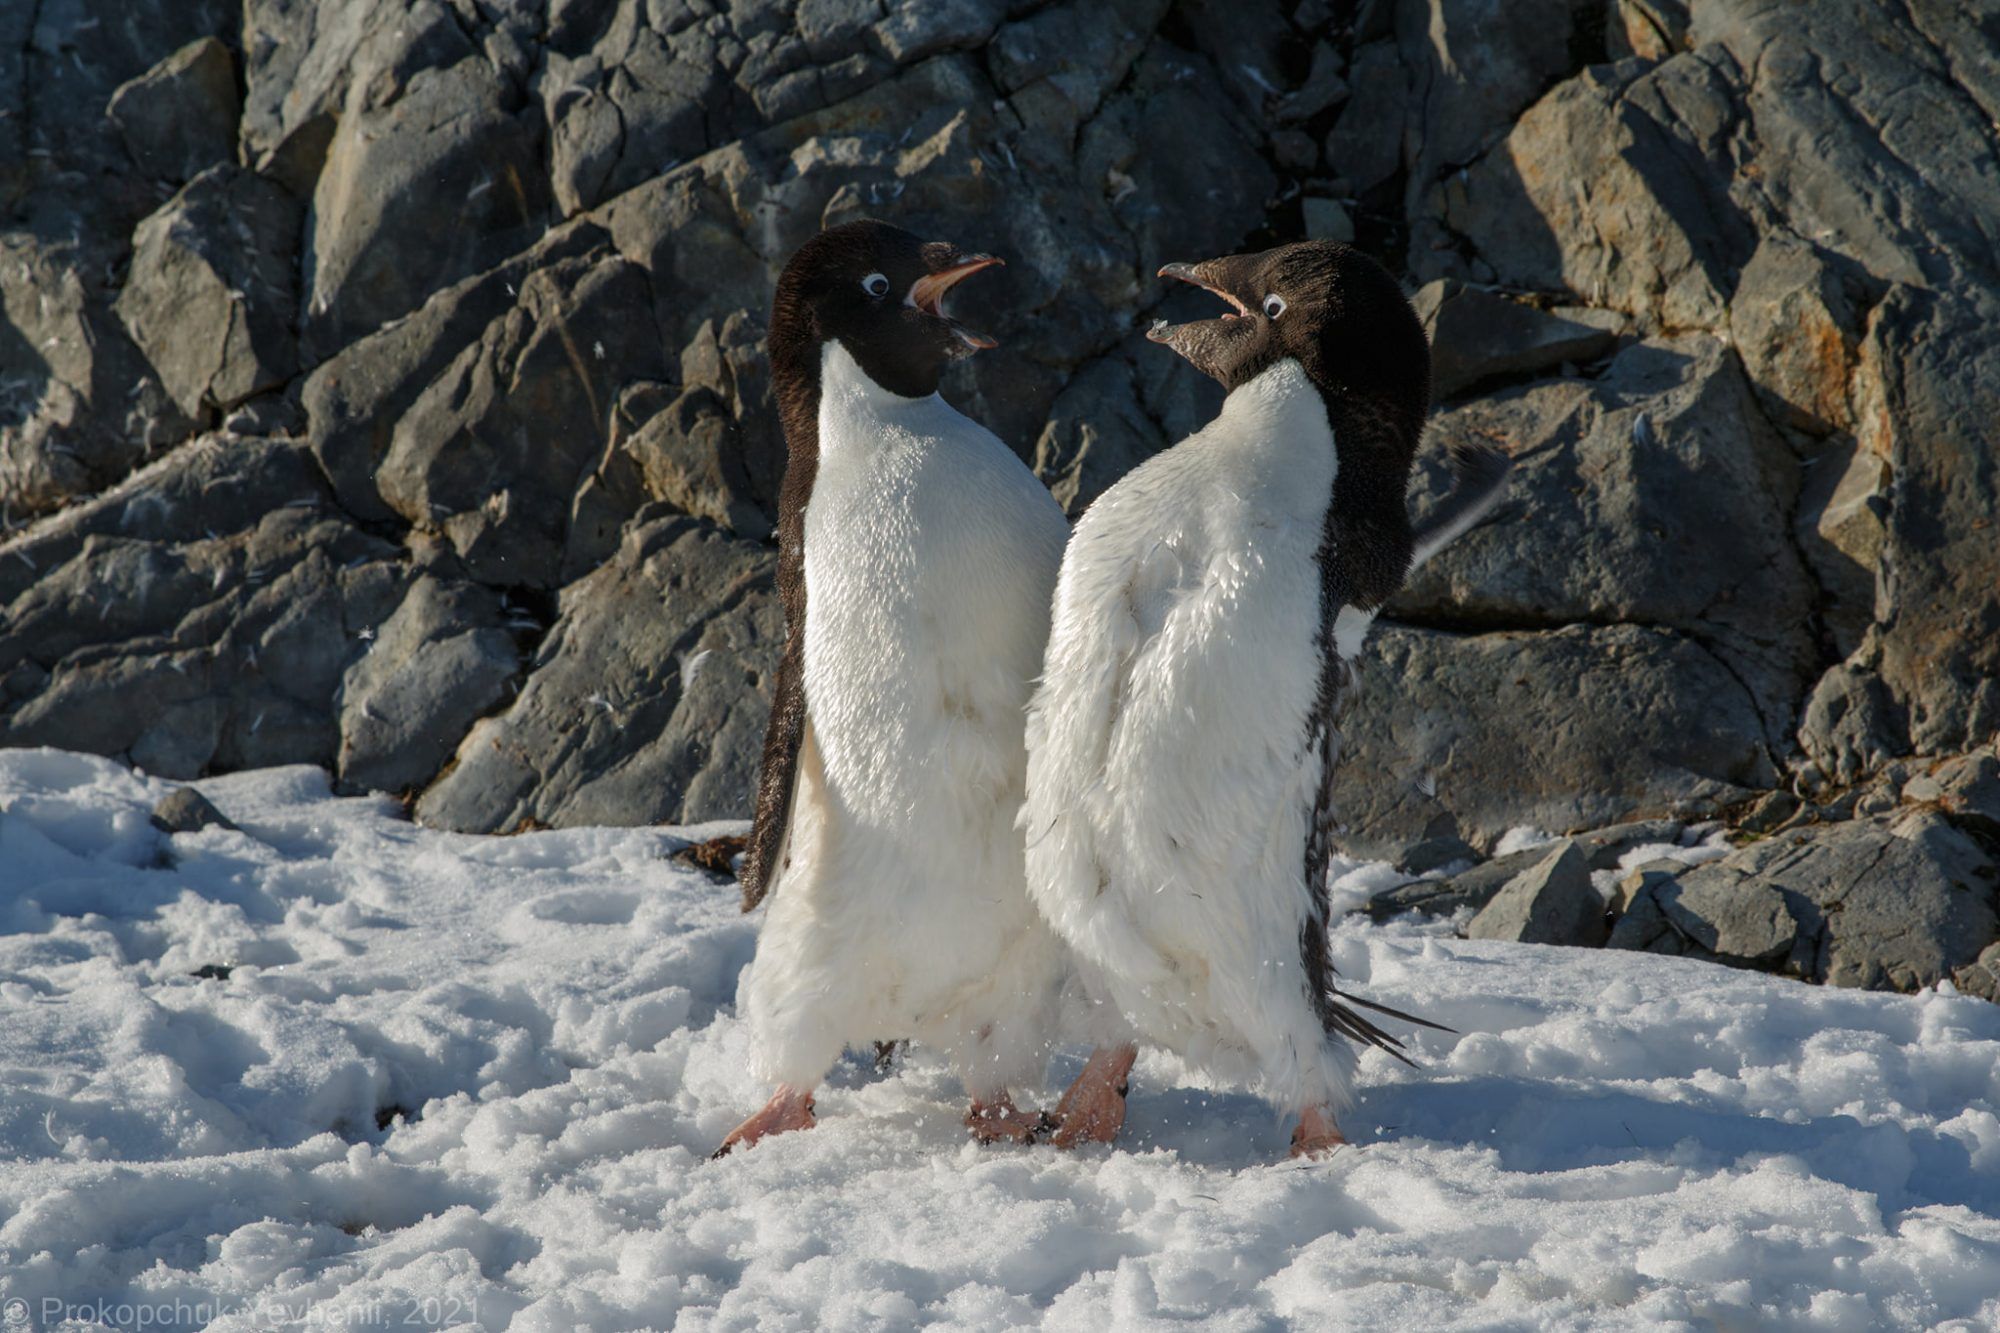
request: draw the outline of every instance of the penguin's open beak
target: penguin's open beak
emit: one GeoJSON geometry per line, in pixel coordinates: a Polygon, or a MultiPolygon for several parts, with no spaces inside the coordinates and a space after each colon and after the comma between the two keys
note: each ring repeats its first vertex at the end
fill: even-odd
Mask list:
{"type": "Polygon", "coordinates": [[[922,312],[947,323],[960,340],[970,349],[985,350],[997,347],[997,342],[990,337],[964,327],[945,313],[943,307],[944,298],[956,284],[972,274],[989,267],[1000,266],[1005,262],[995,256],[979,254],[961,258],[948,266],[919,278],[911,287],[908,298],[911,305],[922,312]]]}
{"type": "MultiPolygon", "coordinates": [[[[1232,313],[1226,313],[1220,317],[1227,320],[1254,313],[1241,299],[1209,278],[1205,272],[1207,265],[1203,263],[1192,264],[1177,262],[1161,266],[1156,273],[1159,277],[1172,278],[1199,287],[1225,300],[1233,308],[1232,313]]],[[[1170,330],[1164,321],[1158,321],[1149,330],[1147,336],[1152,341],[1165,343],[1170,341],[1170,330]]]]}
{"type": "Polygon", "coordinates": [[[1194,263],[1169,263],[1158,270],[1159,276],[1178,280],[1198,287],[1224,300],[1230,308],[1215,318],[1195,320],[1171,326],[1165,319],[1156,319],[1145,335],[1149,340],[1175,351],[1196,369],[1230,386],[1232,370],[1268,329],[1268,323],[1226,285],[1226,276],[1233,264],[1231,257],[1194,263]]]}

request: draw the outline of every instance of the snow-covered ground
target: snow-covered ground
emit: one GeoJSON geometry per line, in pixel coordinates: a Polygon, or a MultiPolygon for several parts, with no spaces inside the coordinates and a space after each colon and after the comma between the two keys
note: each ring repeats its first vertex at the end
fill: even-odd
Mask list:
{"type": "Polygon", "coordinates": [[[483,839],[418,830],[381,799],[334,799],[316,769],[278,769],[198,784],[241,828],[165,838],[146,819],[165,786],[93,757],[0,752],[0,1303],[7,1333],[95,1321],[114,1328],[420,1327],[567,1328],[1152,1328],[1186,1320],[1215,1328],[2000,1328],[2000,1007],[1944,993],[1905,997],[1822,989],[1653,956],[1457,941],[1444,926],[1340,924],[1334,960],[1371,997],[1439,1017],[1460,1035],[1418,1034],[1419,1071],[1367,1054],[1355,1146],[1316,1166],[1283,1161],[1284,1127],[1253,1098],[1195,1087],[1162,1056],[1141,1059],[1123,1145],[1079,1154],[968,1145],[953,1080],[920,1052],[887,1078],[854,1061],[820,1097],[821,1126],[711,1164],[705,1154],[760,1099],[733,996],[755,936],[731,889],[667,859],[682,837],[670,830],[586,830],[483,839]]]}

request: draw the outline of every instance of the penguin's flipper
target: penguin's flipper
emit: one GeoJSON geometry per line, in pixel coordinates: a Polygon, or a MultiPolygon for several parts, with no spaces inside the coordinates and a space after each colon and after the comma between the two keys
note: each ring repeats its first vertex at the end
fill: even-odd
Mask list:
{"type": "Polygon", "coordinates": [[[1455,440],[1448,445],[1449,465],[1455,482],[1452,490],[1413,533],[1414,544],[1409,571],[1411,575],[1446,546],[1485,519],[1502,497],[1513,460],[1496,449],[1455,440]]]}
{"type": "Polygon", "coordinates": [[[741,871],[742,911],[752,911],[766,898],[783,858],[784,845],[789,827],[807,718],[804,684],[804,628],[802,615],[790,629],[778,669],[759,773],[754,821],[741,871]]]}

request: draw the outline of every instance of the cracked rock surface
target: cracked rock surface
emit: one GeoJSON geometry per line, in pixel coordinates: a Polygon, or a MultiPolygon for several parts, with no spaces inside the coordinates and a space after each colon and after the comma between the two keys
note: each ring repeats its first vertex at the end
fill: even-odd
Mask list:
{"type": "MultiPolygon", "coordinates": [[[[1534,1],[1513,5],[1047,0],[547,0],[33,0],[0,12],[0,744],[92,748],[174,777],[297,761],[409,797],[420,818],[466,830],[746,816],[774,654],[771,523],[784,456],[762,352],[770,284],[790,251],[820,227],[871,214],[1008,259],[962,293],[959,312],[1002,344],[953,370],[945,395],[1014,445],[1074,516],[1123,473],[1213,414],[1217,392],[1136,331],[1208,309],[1200,293],[1166,290],[1155,268],[1340,227],[1402,275],[1437,339],[1440,405],[1411,503],[1435,503],[1448,440],[1495,442],[1519,461],[1503,514],[1431,564],[1384,613],[1345,732],[1339,796],[1346,852],[1391,856],[1449,815],[1454,837],[1486,853],[1519,824],[1562,835],[1625,821],[1754,817],[1769,839],[1633,900],[1679,947],[1873,985],[1992,967],[1871,929],[1836,947],[1817,921],[1873,919],[1865,893],[1834,912],[1766,847],[1829,868],[1879,843],[1917,897],[1995,849],[1989,749],[2000,726],[2000,133],[1994,6],[1534,1]]],[[[1971,931],[1985,918],[1946,895],[1932,915],[1971,931]]]]}

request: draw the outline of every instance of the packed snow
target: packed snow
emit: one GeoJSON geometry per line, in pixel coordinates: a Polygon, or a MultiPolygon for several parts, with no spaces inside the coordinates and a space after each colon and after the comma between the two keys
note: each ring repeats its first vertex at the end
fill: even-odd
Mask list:
{"type": "MultiPolygon", "coordinates": [[[[1122,1144],[1080,1153],[968,1144],[953,1079],[920,1050],[887,1075],[857,1055],[820,1095],[821,1125],[712,1163],[708,1151],[768,1093],[754,1079],[734,994],[756,930],[730,887],[669,858],[696,830],[572,830],[487,839],[417,829],[385,798],[335,798],[319,770],[288,767],[197,784],[240,827],[167,837],[147,822],[166,785],[99,758],[16,750],[0,754],[0,1296],[7,1332],[57,1328],[1068,1328],[1626,1328],[1996,1329],[2000,1315],[2000,1007],[1940,990],[1910,997],[1823,989],[1671,958],[1458,940],[1445,923],[1341,921],[1332,934],[1335,964],[1364,994],[1456,1027],[1412,1036],[1418,1070],[1366,1053],[1353,1146],[1316,1165],[1284,1160],[1285,1128],[1259,1100],[1198,1084],[1161,1054],[1141,1058],[1122,1144]]],[[[1382,867],[1347,866],[1349,898],[1396,879],[1382,867]]],[[[1063,1080],[1083,1054],[1066,1050],[1051,1072],[1063,1080]]]]}

